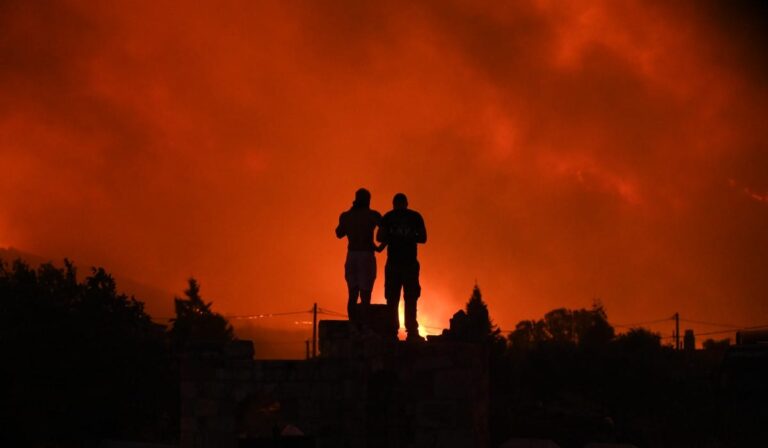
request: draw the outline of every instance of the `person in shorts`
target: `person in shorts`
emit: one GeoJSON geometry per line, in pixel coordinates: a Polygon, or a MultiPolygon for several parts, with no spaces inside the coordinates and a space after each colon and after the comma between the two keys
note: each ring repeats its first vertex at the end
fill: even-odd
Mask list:
{"type": "Polygon", "coordinates": [[[421,294],[421,288],[419,282],[420,265],[417,259],[417,244],[426,243],[427,237],[425,225],[421,214],[408,208],[408,201],[406,195],[398,192],[393,199],[393,209],[383,216],[376,236],[377,240],[387,247],[387,259],[385,267],[385,297],[392,317],[392,321],[396,332],[400,325],[398,314],[401,291],[405,302],[405,324],[408,340],[422,340],[418,330],[417,311],[417,301],[421,294]]]}
{"type": "Polygon", "coordinates": [[[345,264],[345,278],[348,288],[348,297],[347,310],[350,321],[362,326],[367,325],[368,311],[371,301],[371,295],[376,276],[377,268],[374,251],[381,251],[383,247],[377,247],[373,240],[374,230],[380,223],[382,218],[380,213],[370,208],[371,194],[367,189],[361,188],[356,191],[354,200],[351,208],[340,215],[338,225],[335,232],[338,239],[346,237],[348,241],[348,249],[345,264]],[[356,311],[358,299],[360,300],[359,315],[356,311]]]}

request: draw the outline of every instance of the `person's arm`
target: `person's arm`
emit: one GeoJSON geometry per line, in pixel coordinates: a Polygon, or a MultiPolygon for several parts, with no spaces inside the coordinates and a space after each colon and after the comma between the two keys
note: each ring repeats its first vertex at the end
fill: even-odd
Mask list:
{"type": "Polygon", "coordinates": [[[389,238],[388,229],[384,219],[383,218],[379,221],[376,236],[376,241],[383,243],[385,245],[389,242],[389,238]]]}
{"type": "Polygon", "coordinates": [[[427,234],[423,218],[419,213],[417,216],[417,221],[416,242],[423,244],[427,242],[427,234]]]}
{"type": "Polygon", "coordinates": [[[338,239],[340,239],[346,236],[346,229],[343,221],[344,213],[342,213],[339,218],[339,223],[335,230],[335,233],[338,239]]]}
{"type": "Polygon", "coordinates": [[[382,252],[387,246],[389,241],[389,237],[386,225],[384,225],[384,218],[380,218],[377,224],[378,227],[376,235],[376,241],[380,242],[380,245],[375,246],[375,250],[378,252],[382,252]]]}

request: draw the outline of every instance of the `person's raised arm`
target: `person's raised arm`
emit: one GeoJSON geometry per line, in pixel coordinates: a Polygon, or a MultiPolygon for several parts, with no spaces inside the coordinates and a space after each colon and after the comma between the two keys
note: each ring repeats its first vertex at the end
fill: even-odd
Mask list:
{"type": "Polygon", "coordinates": [[[339,218],[339,223],[335,230],[335,233],[338,239],[340,239],[346,236],[346,230],[343,222],[343,218],[344,214],[342,213],[339,218]]]}

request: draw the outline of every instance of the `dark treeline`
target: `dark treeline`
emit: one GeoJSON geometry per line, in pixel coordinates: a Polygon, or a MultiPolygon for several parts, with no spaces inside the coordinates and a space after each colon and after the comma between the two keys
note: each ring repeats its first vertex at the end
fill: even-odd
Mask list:
{"type": "MultiPolygon", "coordinates": [[[[62,268],[46,263],[34,269],[22,262],[0,263],[0,439],[0,446],[61,447],[96,446],[103,438],[175,443],[179,432],[179,359],[188,351],[219,349],[234,339],[231,325],[202,299],[198,283],[191,278],[184,298],[175,298],[176,317],[168,327],[153,323],[138,300],[118,292],[113,278],[102,269],[95,269],[79,281],[75,267],[66,260],[62,268]]],[[[662,344],[660,336],[639,327],[617,336],[600,304],[581,310],[555,309],[538,320],[522,321],[506,336],[494,325],[478,286],[463,309],[454,315],[444,338],[487,345],[490,363],[490,423],[492,447],[511,437],[551,438],[564,448],[584,446],[586,442],[626,442],[639,446],[749,446],[757,438],[765,438],[768,415],[763,395],[746,390],[747,399],[732,403],[723,387],[722,359],[729,346],[713,341],[705,342],[705,349],[686,353],[662,344]]],[[[764,377],[756,382],[765,387],[764,377]]]]}
{"type": "Polygon", "coordinates": [[[0,419],[4,427],[0,434],[0,446],[56,447],[94,446],[102,439],[172,442],[178,438],[179,398],[178,355],[186,350],[221,345],[232,339],[232,330],[226,320],[209,309],[211,305],[201,299],[197,282],[190,280],[185,299],[175,299],[177,317],[169,329],[152,322],[141,302],[117,291],[114,279],[102,269],[95,269],[82,280],[78,280],[75,266],[67,260],[61,268],[45,263],[35,269],[18,260],[9,265],[0,260],[0,419]]]}
{"type": "MultiPolygon", "coordinates": [[[[542,319],[522,321],[505,337],[494,324],[476,286],[465,309],[455,314],[446,336],[459,340],[483,342],[489,346],[491,397],[490,419],[492,447],[512,437],[553,439],[560,447],[581,447],[590,442],[627,443],[642,447],[752,446],[757,441],[766,441],[768,414],[766,402],[754,397],[747,400],[734,401],[722,384],[726,381],[721,366],[728,347],[727,341],[705,341],[703,350],[684,352],[662,344],[660,335],[640,327],[618,335],[608,321],[605,309],[598,302],[590,309],[571,310],[562,308],[550,311],[542,319]]],[[[765,379],[756,391],[758,397],[765,397],[765,379]]]]}

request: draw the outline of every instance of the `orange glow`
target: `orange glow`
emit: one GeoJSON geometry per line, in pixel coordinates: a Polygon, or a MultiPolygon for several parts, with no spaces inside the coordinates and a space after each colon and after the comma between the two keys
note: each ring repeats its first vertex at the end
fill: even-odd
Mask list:
{"type": "MultiPolygon", "coordinates": [[[[167,317],[188,276],[196,276],[217,311],[232,315],[308,310],[313,302],[341,312],[346,300],[343,266],[345,245],[332,235],[339,213],[350,205],[354,190],[365,185],[373,194],[373,207],[385,213],[395,192],[403,191],[425,219],[431,239],[420,251],[424,292],[419,304],[423,334],[437,331],[466,302],[477,279],[494,320],[506,333],[521,319],[537,318],[555,307],[581,308],[600,298],[614,322],[650,321],[677,312],[692,319],[752,325],[768,323],[768,199],[768,93],[762,43],[749,34],[749,15],[729,6],[696,6],[635,1],[409,2],[132,2],[128,5],[71,0],[40,3],[12,0],[0,6],[0,171],[0,243],[51,259],[73,258],[85,273],[89,264],[103,265],[145,300],[151,313],[167,317]]],[[[274,326],[301,333],[290,350],[301,357],[307,330],[299,317],[274,326]]],[[[383,253],[372,301],[383,304],[383,253]]]]}
{"type": "MultiPolygon", "coordinates": [[[[433,319],[430,315],[422,311],[417,314],[417,318],[419,323],[419,335],[423,337],[430,335],[438,335],[442,333],[442,328],[446,327],[443,322],[433,319]],[[441,325],[441,327],[433,326],[434,325],[441,325]]],[[[400,326],[398,333],[398,338],[402,340],[406,339],[407,334],[405,330],[404,303],[401,301],[398,311],[400,326]]]]}

